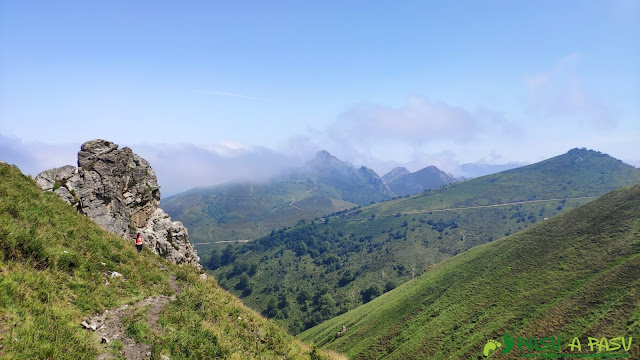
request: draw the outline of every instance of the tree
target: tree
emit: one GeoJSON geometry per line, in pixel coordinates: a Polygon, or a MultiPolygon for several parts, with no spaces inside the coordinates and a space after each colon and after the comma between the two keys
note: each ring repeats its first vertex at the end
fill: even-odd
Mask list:
{"type": "Polygon", "coordinates": [[[336,302],[332,296],[332,295],[327,293],[321,296],[318,302],[318,309],[324,318],[329,318],[334,316],[336,312],[336,302]]]}
{"type": "Polygon", "coordinates": [[[227,245],[227,247],[223,250],[221,258],[221,266],[225,266],[231,263],[235,260],[235,255],[231,245],[227,245]]]}
{"type": "Polygon", "coordinates": [[[388,281],[385,286],[385,292],[387,292],[393,290],[396,286],[395,282],[391,281],[388,281]]]}
{"type": "Polygon", "coordinates": [[[295,252],[297,257],[300,257],[304,255],[308,252],[308,248],[305,242],[301,241],[296,245],[295,250],[295,252]]]}
{"type": "Polygon", "coordinates": [[[383,294],[382,290],[379,285],[375,284],[365,290],[361,291],[361,294],[363,303],[367,303],[373,299],[383,294]]]}
{"type": "Polygon", "coordinates": [[[243,274],[238,277],[239,281],[238,282],[235,286],[234,288],[237,290],[244,290],[249,287],[249,278],[247,274],[243,274]]]}
{"type": "Polygon", "coordinates": [[[207,268],[211,270],[215,270],[220,267],[221,267],[221,257],[220,253],[216,250],[212,250],[211,256],[207,265],[207,268]]]}
{"type": "Polygon", "coordinates": [[[277,313],[277,306],[276,299],[272,296],[270,296],[267,302],[267,305],[263,313],[266,317],[270,318],[274,317],[277,313]]]}
{"type": "Polygon", "coordinates": [[[283,309],[290,306],[290,302],[285,293],[280,293],[278,296],[278,303],[277,305],[278,309],[283,309]]]}
{"type": "Polygon", "coordinates": [[[254,276],[257,271],[257,264],[253,263],[254,264],[251,264],[247,273],[250,276],[254,276]]]}
{"type": "Polygon", "coordinates": [[[311,299],[311,295],[309,291],[305,289],[301,290],[297,297],[297,300],[299,304],[302,304],[306,303],[307,300],[311,299]]]}
{"type": "Polygon", "coordinates": [[[355,280],[356,276],[350,270],[346,270],[343,275],[343,277],[339,280],[338,284],[340,287],[344,287],[345,286],[354,280],[355,280]]]}

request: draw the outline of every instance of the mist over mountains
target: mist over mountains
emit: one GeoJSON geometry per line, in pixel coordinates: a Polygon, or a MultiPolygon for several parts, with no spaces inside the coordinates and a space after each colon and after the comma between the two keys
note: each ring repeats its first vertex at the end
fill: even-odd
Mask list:
{"type": "MultiPolygon", "coordinates": [[[[148,143],[144,141],[134,144],[128,144],[122,141],[115,141],[125,146],[135,148],[137,153],[147,159],[156,171],[159,183],[165,196],[171,196],[193,188],[240,182],[264,182],[286,171],[297,169],[313,157],[317,150],[292,145],[279,149],[226,142],[210,146],[191,144],[148,143]]],[[[44,170],[74,163],[77,155],[77,142],[55,143],[32,142],[0,133],[0,158],[5,162],[17,165],[24,173],[35,176],[44,170]]],[[[396,167],[406,167],[412,170],[418,170],[431,165],[435,165],[456,177],[472,178],[523,165],[525,163],[512,163],[500,165],[493,165],[481,163],[461,164],[452,159],[439,160],[437,164],[428,159],[419,158],[409,161],[395,161],[391,162],[368,158],[362,161],[352,161],[353,154],[347,152],[337,157],[355,164],[364,165],[381,175],[396,167]],[[441,163],[447,166],[442,168],[441,163]]],[[[359,159],[364,157],[355,156],[359,159]]]]}
{"type": "MultiPolygon", "coordinates": [[[[244,181],[194,189],[166,198],[162,202],[163,206],[170,215],[183,222],[189,229],[192,238],[198,250],[207,253],[218,244],[224,244],[228,242],[252,240],[265,235],[278,228],[292,226],[302,220],[311,220],[336,212],[390,199],[400,195],[393,192],[381,177],[373,170],[364,166],[357,167],[332,155],[328,151],[322,150],[304,164],[294,169],[287,169],[268,180],[244,181]]],[[[457,181],[432,166],[425,171],[400,176],[391,184],[402,190],[402,195],[412,194],[457,181]]]]}

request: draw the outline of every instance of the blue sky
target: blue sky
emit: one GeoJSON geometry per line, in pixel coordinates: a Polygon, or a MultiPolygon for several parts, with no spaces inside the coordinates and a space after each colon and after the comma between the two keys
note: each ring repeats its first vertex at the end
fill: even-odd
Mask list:
{"type": "Polygon", "coordinates": [[[576,146],[599,150],[639,167],[640,161],[640,1],[402,1],[398,2],[332,1],[315,2],[297,1],[186,1],[0,1],[0,159],[18,164],[24,171],[33,174],[50,167],[74,163],[81,142],[100,137],[127,146],[150,160],[166,193],[242,178],[264,177],[281,168],[309,159],[320,148],[356,165],[368,165],[381,175],[400,164],[414,171],[431,164],[459,176],[461,163],[530,163],[563,153],[576,146]]]}

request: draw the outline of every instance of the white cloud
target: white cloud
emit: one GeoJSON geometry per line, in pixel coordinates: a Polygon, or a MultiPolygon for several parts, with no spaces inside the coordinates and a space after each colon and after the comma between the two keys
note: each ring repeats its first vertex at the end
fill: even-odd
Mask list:
{"type": "Polygon", "coordinates": [[[465,142],[474,137],[479,125],[473,114],[466,109],[441,102],[435,103],[423,97],[411,96],[403,107],[395,108],[377,104],[359,104],[339,115],[337,121],[328,129],[329,135],[337,137],[348,137],[353,141],[365,142],[370,141],[374,142],[381,139],[406,141],[419,144],[431,140],[439,140],[444,139],[465,142]]]}
{"type": "MultiPolygon", "coordinates": [[[[120,147],[128,146],[137,154],[149,161],[157,176],[164,197],[196,187],[207,186],[234,181],[262,181],[280,173],[285,169],[302,164],[296,158],[263,147],[252,147],[234,142],[227,142],[207,147],[184,144],[150,144],[132,145],[120,143],[120,147]]],[[[35,176],[45,170],[66,165],[77,165],[77,154],[82,144],[50,144],[35,142],[25,142],[20,139],[0,134],[0,160],[18,166],[23,173],[35,176]]]]}
{"type": "Polygon", "coordinates": [[[551,70],[536,74],[525,76],[523,81],[527,89],[527,105],[530,112],[534,115],[557,119],[575,118],[581,124],[586,122],[598,130],[602,130],[614,128],[617,122],[608,108],[587,91],[577,70],[582,57],[578,54],[571,54],[559,60],[551,70]]]}
{"type": "Polygon", "coordinates": [[[236,143],[228,143],[207,147],[185,144],[161,145],[157,144],[137,146],[132,150],[149,161],[158,176],[158,181],[162,188],[163,198],[195,187],[204,187],[234,181],[263,181],[279,174],[284,170],[301,164],[285,154],[261,147],[240,146],[236,143]]]}
{"type": "Polygon", "coordinates": [[[27,174],[35,177],[41,172],[50,168],[59,167],[66,165],[77,165],[77,153],[80,147],[79,145],[65,144],[49,144],[38,142],[26,142],[18,138],[0,134],[0,160],[18,166],[24,174],[27,174]]]}
{"type": "Polygon", "coordinates": [[[443,149],[452,149],[471,148],[502,135],[510,138],[521,135],[521,129],[502,113],[486,107],[478,107],[472,110],[442,102],[433,102],[422,96],[411,96],[403,106],[397,107],[368,103],[355,105],[339,115],[335,122],[325,129],[310,131],[307,135],[291,137],[282,151],[288,153],[303,154],[307,159],[320,149],[324,149],[341,159],[348,161],[355,165],[365,165],[372,168],[381,175],[397,166],[407,166],[412,172],[428,166],[435,165],[446,171],[456,173],[461,165],[455,159],[455,153],[443,149]]]}

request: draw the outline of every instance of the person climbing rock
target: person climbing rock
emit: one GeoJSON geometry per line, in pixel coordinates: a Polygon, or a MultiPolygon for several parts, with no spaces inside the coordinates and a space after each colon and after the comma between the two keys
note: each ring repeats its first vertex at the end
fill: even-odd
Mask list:
{"type": "Polygon", "coordinates": [[[142,234],[138,232],[136,238],[135,237],[135,242],[136,248],[138,253],[140,253],[142,249],[143,239],[143,238],[142,234]]]}

